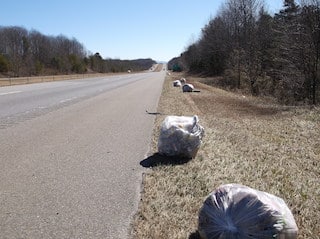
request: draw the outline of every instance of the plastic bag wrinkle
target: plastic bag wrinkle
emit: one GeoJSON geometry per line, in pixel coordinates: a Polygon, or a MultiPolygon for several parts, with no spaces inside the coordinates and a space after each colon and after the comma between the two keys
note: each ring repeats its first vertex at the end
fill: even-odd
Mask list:
{"type": "Polygon", "coordinates": [[[292,214],[282,199],[273,195],[246,187],[241,185],[233,184],[227,184],[219,187],[208,196],[203,205],[199,213],[199,220],[198,229],[202,239],[219,239],[223,238],[234,239],[267,239],[271,238],[284,239],[296,239],[298,230],[292,214]]]}
{"type": "Polygon", "coordinates": [[[167,156],[177,156],[187,158],[194,158],[202,142],[202,138],[204,134],[204,129],[199,123],[198,115],[197,117],[196,115],[192,117],[180,116],[167,116],[163,122],[161,128],[158,143],[158,150],[160,154],[167,156]]]}

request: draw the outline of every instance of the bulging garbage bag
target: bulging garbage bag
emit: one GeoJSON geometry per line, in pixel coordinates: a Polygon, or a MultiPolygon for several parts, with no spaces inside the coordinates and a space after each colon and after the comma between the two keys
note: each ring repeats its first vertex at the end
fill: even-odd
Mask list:
{"type": "Polygon", "coordinates": [[[177,80],[173,81],[173,86],[176,87],[181,87],[182,85],[180,81],[181,80],[177,80]]]}
{"type": "Polygon", "coordinates": [[[221,186],[211,193],[205,201],[199,213],[199,219],[198,230],[202,239],[269,239],[273,238],[282,239],[297,239],[298,229],[293,216],[290,210],[282,199],[271,194],[253,189],[242,185],[234,184],[227,184],[221,186]]]}
{"type": "Polygon", "coordinates": [[[183,92],[192,92],[194,90],[194,86],[191,84],[184,84],[182,87],[183,92]]]}
{"type": "Polygon", "coordinates": [[[182,85],[186,84],[186,79],[185,78],[181,78],[180,81],[182,85]]]}
{"type": "Polygon", "coordinates": [[[198,151],[202,142],[202,138],[204,134],[204,129],[199,123],[198,115],[197,117],[196,115],[192,117],[182,116],[167,116],[163,122],[161,128],[158,143],[158,150],[160,154],[168,156],[176,156],[188,158],[194,158],[198,151]]]}

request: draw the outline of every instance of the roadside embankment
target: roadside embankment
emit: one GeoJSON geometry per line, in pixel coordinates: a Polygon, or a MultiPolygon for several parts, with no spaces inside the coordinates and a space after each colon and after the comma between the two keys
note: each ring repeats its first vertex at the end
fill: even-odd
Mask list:
{"type": "Polygon", "coordinates": [[[288,107],[277,104],[273,101],[230,92],[204,84],[201,78],[187,78],[187,82],[192,83],[201,93],[183,93],[180,87],[173,87],[172,81],[182,78],[181,74],[170,74],[165,81],[157,112],[161,113],[156,116],[150,157],[157,152],[157,144],[161,123],[167,115],[181,115],[190,116],[195,114],[199,115],[200,123],[205,129],[205,137],[196,158],[186,163],[180,164],[167,164],[153,165],[144,176],[142,196],[139,209],[133,224],[133,235],[135,239],[168,238],[198,238],[197,227],[199,210],[208,194],[220,185],[228,183],[239,183],[259,190],[268,192],[284,199],[293,214],[299,229],[299,239],[318,239],[320,234],[320,193],[319,189],[320,179],[320,109],[305,107],[288,107]]]}

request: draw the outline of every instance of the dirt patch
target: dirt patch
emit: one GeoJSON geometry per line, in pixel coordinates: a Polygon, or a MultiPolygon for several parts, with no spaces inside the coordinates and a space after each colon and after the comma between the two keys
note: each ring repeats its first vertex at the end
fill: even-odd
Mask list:
{"type": "Polygon", "coordinates": [[[206,196],[221,184],[232,183],[238,183],[274,194],[284,199],[293,213],[299,229],[299,239],[318,239],[320,234],[320,189],[320,108],[311,109],[307,108],[287,107],[275,104],[273,101],[225,91],[202,83],[197,79],[186,79],[191,82],[201,91],[197,93],[182,93],[181,88],[172,87],[172,81],[183,76],[175,74],[166,78],[158,109],[163,114],[156,117],[153,141],[150,157],[153,161],[158,159],[153,156],[157,151],[157,142],[160,125],[166,115],[199,115],[200,123],[205,129],[205,138],[196,158],[190,161],[179,164],[158,164],[153,162],[149,171],[144,176],[144,189],[140,206],[133,225],[133,232],[134,238],[197,238],[197,231],[198,212],[206,196]]]}

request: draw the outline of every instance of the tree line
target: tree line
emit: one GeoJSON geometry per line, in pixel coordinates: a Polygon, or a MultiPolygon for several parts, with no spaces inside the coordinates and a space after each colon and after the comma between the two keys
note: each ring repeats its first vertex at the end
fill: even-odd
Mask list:
{"type": "Polygon", "coordinates": [[[75,38],[70,39],[63,35],[55,36],[47,36],[35,30],[29,31],[22,27],[15,26],[5,27],[0,25],[0,76],[31,76],[44,75],[69,74],[91,72],[107,73],[108,72],[124,72],[129,70],[134,71],[146,70],[156,63],[153,59],[126,60],[114,59],[103,59],[99,53],[90,54],[83,45],[75,38]]]}
{"type": "Polygon", "coordinates": [[[240,89],[249,91],[254,95],[264,95],[276,97],[281,102],[290,104],[300,102],[311,104],[319,103],[320,97],[320,0],[301,0],[299,5],[293,0],[284,0],[282,9],[272,16],[267,12],[262,0],[226,0],[219,12],[202,30],[199,40],[188,46],[180,56],[172,59],[169,63],[169,69],[178,70],[184,70],[190,73],[211,76],[222,76],[217,83],[223,87],[240,89]]]}

